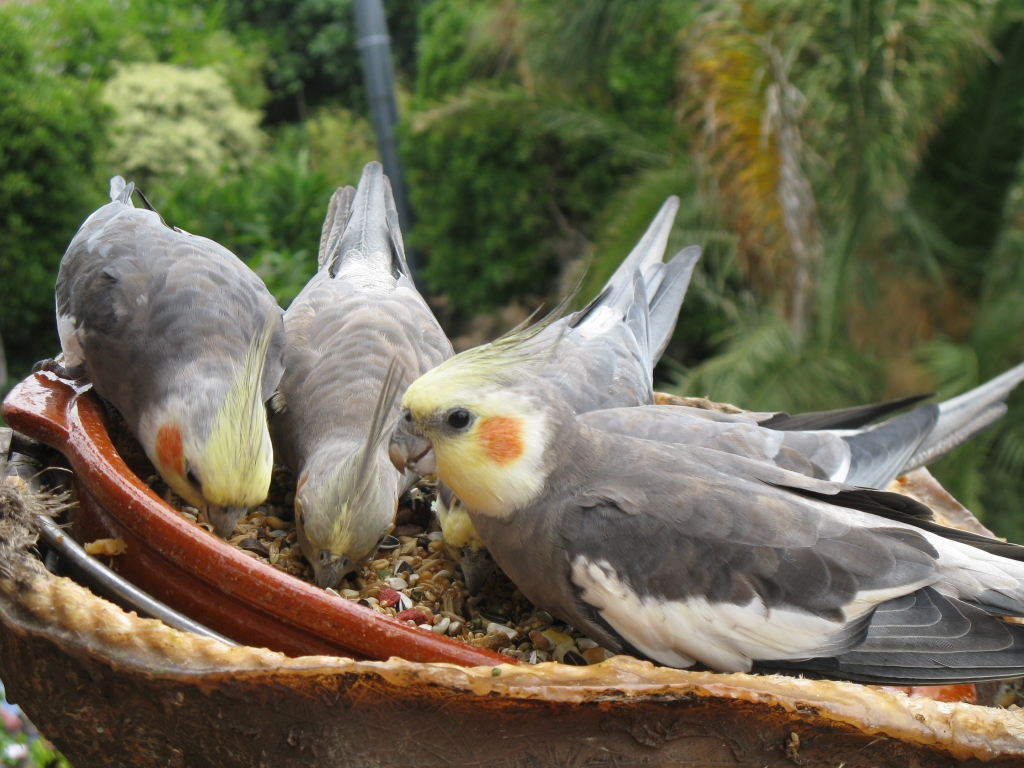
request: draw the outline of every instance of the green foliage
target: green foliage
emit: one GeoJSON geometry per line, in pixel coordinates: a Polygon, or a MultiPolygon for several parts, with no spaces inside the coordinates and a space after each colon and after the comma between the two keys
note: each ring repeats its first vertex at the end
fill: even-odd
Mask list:
{"type": "Polygon", "coordinates": [[[184,174],[190,170],[196,175],[208,177],[221,170],[231,172],[253,162],[265,139],[258,126],[260,114],[238,106],[226,81],[213,69],[190,70],[162,63],[136,63],[124,66],[104,85],[103,100],[116,115],[111,127],[113,145],[109,160],[110,167],[142,184],[156,177],[184,174]]]}
{"type": "Polygon", "coordinates": [[[420,17],[420,55],[413,113],[404,132],[402,152],[418,224],[410,240],[429,257],[423,274],[432,291],[446,293],[454,306],[466,312],[492,309],[518,297],[547,293],[566,266],[585,255],[590,241],[600,234],[599,219],[623,181],[641,171],[670,162],[665,135],[672,119],[663,106],[672,93],[672,26],[648,23],[662,17],[645,12],[636,16],[628,41],[614,44],[586,100],[567,100],[562,94],[567,82],[539,71],[559,37],[545,30],[558,13],[539,3],[490,3],[479,0],[444,0],[426,5],[420,17]],[[649,45],[658,55],[641,56],[649,45]]]}
{"type": "Polygon", "coordinates": [[[102,82],[113,76],[118,65],[133,62],[161,62],[192,68],[213,67],[226,78],[240,102],[248,108],[258,108],[267,96],[261,81],[262,51],[258,45],[242,46],[223,28],[223,2],[197,4],[188,0],[125,0],[116,3],[109,0],[47,0],[43,2],[25,4],[11,11],[19,15],[45,61],[57,71],[85,80],[102,82]]]}
{"type": "Polygon", "coordinates": [[[310,160],[312,167],[323,172],[334,187],[357,183],[367,162],[376,159],[376,145],[373,130],[368,121],[343,108],[328,106],[317,111],[304,126],[310,149],[310,160]]]}
{"type": "Polygon", "coordinates": [[[53,314],[53,285],[60,258],[81,221],[103,197],[103,186],[98,186],[93,160],[103,144],[102,129],[104,113],[91,90],[75,81],[57,76],[40,66],[19,22],[0,8],[0,276],[0,334],[4,342],[12,375],[22,374],[30,363],[57,350],[53,314]]]}
{"type": "Polygon", "coordinates": [[[599,137],[568,141],[544,121],[544,111],[520,91],[509,92],[495,102],[487,91],[471,92],[454,110],[438,109],[407,134],[402,146],[417,224],[410,241],[431,254],[423,275],[432,291],[446,293],[456,307],[463,310],[485,310],[508,303],[512,297],[545,293],[566,262],[582,255],[573,245],[601,208],[610,190],[631,170],[631,164],[599,137]]]}
{"type": "MultiPolygon", "coordinates": [[[[305,119],[308,112],[321,105],[334,104],[362,111],[365,105],[362,82],[362,69],[356,44],[356,33],[351,0],[225,0],[225,17],[227,24],[241,39],[266,51],[267,57],[264,75],[272,97],[266,106],[269,123],[305,119]]],[[[423,0],[392,0],[384,5],[398,70],[411,72],[415,57],[416,19],[423,0]]]]}
{"type": "Polygon", "coordinates": [[[1024,22],[1018,22],[1003,29],[994,42],[998,56],[984,66],[963,90],[957,110],[933,139],[916,180],[914,192],[920,200],[918,204],[953,247],[942,254],[961,287],[976,290],[984,278],[988,259],[998,238],[1007,194],[1015,180],[1024,150],[1024,22]]]}

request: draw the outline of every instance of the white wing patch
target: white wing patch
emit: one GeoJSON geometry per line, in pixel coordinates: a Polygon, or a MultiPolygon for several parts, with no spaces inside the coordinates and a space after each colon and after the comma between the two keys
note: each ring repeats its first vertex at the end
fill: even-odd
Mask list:
{"type": "Polygon", "coordinates": [[[64,363],[66,367],[71,368],[82,365],[85,361],[85,355],[77,335],[77,318],[71,315],[58,315],[57,320],[58,334],[64,356],[64,363]]]}
{"type": "Polygon", "coordinates": [[[758,597],[746,605],[711,603],[702,597],[671,601],[637,595],[615,572],[607,562],[593,562],[579,555],[572,565],[572,580],[583,591],[582,598],[599,611],[603,618],[627,641],[650,658],[673,667],[690,667],[695,660],[723,672],[751,671],[753,660],[762,661],[809,658],[828,652],[836,636],[842,636],[844,628],[874,605],[887,599],[915,591],[918,585],[906,585],[896,589],[859,594],[847,610],[847,622],[837,622],[795,610],[769,609],[758,597]]]}

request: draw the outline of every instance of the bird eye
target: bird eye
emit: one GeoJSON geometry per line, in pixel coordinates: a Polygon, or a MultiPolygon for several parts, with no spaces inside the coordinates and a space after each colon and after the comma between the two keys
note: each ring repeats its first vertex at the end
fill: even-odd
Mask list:
{"type": "Polygon", "coordinates": [[[466,409],[458,409],[451,412],[447,419],[448,425],[455,429],[463,429],[471,422],[471,415],[466,409]]]}
{"type": "Polygon", "coordinates": [[[411,412],[409,410],[405,410],[403,414],[403,418],[405,422],[410,423],[412,422],[411,412]]]}
{"type": "Polygon", "coordinates": [[[189,466],[186,471],[186,480],[197,490],[201,492],[202,486],[199,476],[195,469],[189,466]]]}

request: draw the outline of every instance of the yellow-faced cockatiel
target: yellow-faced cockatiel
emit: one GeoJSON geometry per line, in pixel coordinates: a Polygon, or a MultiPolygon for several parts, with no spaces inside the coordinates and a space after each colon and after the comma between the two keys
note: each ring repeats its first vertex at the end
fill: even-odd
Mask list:
{"type": "Polygon", "coordinates": [[[367,164],[357,190],[339,189],[332,198],[323,230],[318,272],[292,303],[285,316],[287,340],[284,376],[272,405],[272,431],[277,451],[298,477],[295,505],[298,539],[322,589],[334,586],[374,551],[393,520],[398,499],[414,479],[397,472],[388,459],[385,432],[397,412],[396,394],[419,376],[452,355],[452,347],[410,277],[390,184],[378,162],[367,164]]]}
{"type": "Polygon", "coordinates": [[[219,536],[229,535],[242,511],[265,501],[269,490],[273,457],[265,406],[282,375],[285,334],[279,307],[260,279],[232,253],[216,243],[167,226],[156,212],[132,206],[133,185],[116,176],[111,182],[111,202],[94,212],[82,225],[61,261],[56,287],[57,320],[64,361],[48,368],[73,378],[88,378],[97,393],[118,409],[165,481],[180,497],[204,511],[219,536]]]}
{"type": "Polygon", "coordinates": [[[542,327],[515,332],[492,344],[460,354],[422,376],[407,389],[389,447],[397,467],[435,475],[461,499],[474,526],[498,564],[530,601],[614,652],[627,652],[683,669],[698,663],[725,672],[783,668],[881,684],[943,684],[1012,678],[1024,675],[1024,627],[999,618],[1024,616],[1024,547],[932,523],[930,509],[908,497],[807,476],[764,461],[700,445],[659,442],[588,426],[586,414],[577,415],[561,387],[543,373],[559,340],[546,338],[542,327]]]}
{"type": "MultiPolygon", "coordinates": [[[[588,307],[553,322],[542,331],[543,339],[558,340],[540,375],[554,383],[576,414],[602,409],[650,405],[654,403],[653,370],[671,338],[693,270],[702,250],[694,245],[683,249],[666,263],[662,261],[679,205],[679,198],[669,196],[643,236],[588,307]]],[[[441,482],[435,507],[449,554],[461,565],[468,590],[475,593],[493,570],[493,562],[459,500],[441,482]]]]}

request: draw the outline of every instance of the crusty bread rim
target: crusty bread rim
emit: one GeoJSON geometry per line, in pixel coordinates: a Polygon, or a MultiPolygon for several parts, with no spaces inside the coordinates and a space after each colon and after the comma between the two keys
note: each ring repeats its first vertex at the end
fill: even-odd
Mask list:
{"type": "Polygon", "coordinates": [[[503,665],[496,676],[492,667],[466,668],[448,664],[421,664],[393,658],[386,662],[368,662],[329,656],[290,657],[265,649],[229,645],[130,614],[70,580],[46,574],[35,577],[28,585],[0,579],[0,619],[26,632],[44,635],[74,655],[87,656],[121,668],[133,668],[147,675],[200,683],[205,675],[260,676],[373,675],[395,686],[433,686],[477,696],[497,694],[505,697],[567,703],[691,697],[715,697],[779,707],[796,716],[821,718],[866,732],[938,748],[960,759],[1024,756],[1024,713],[913,697],[863,685],[789,677],[693,672],[666,668],[620,656],[595,666],[575,667],[550,663],[535,666],[503,665]]]}

